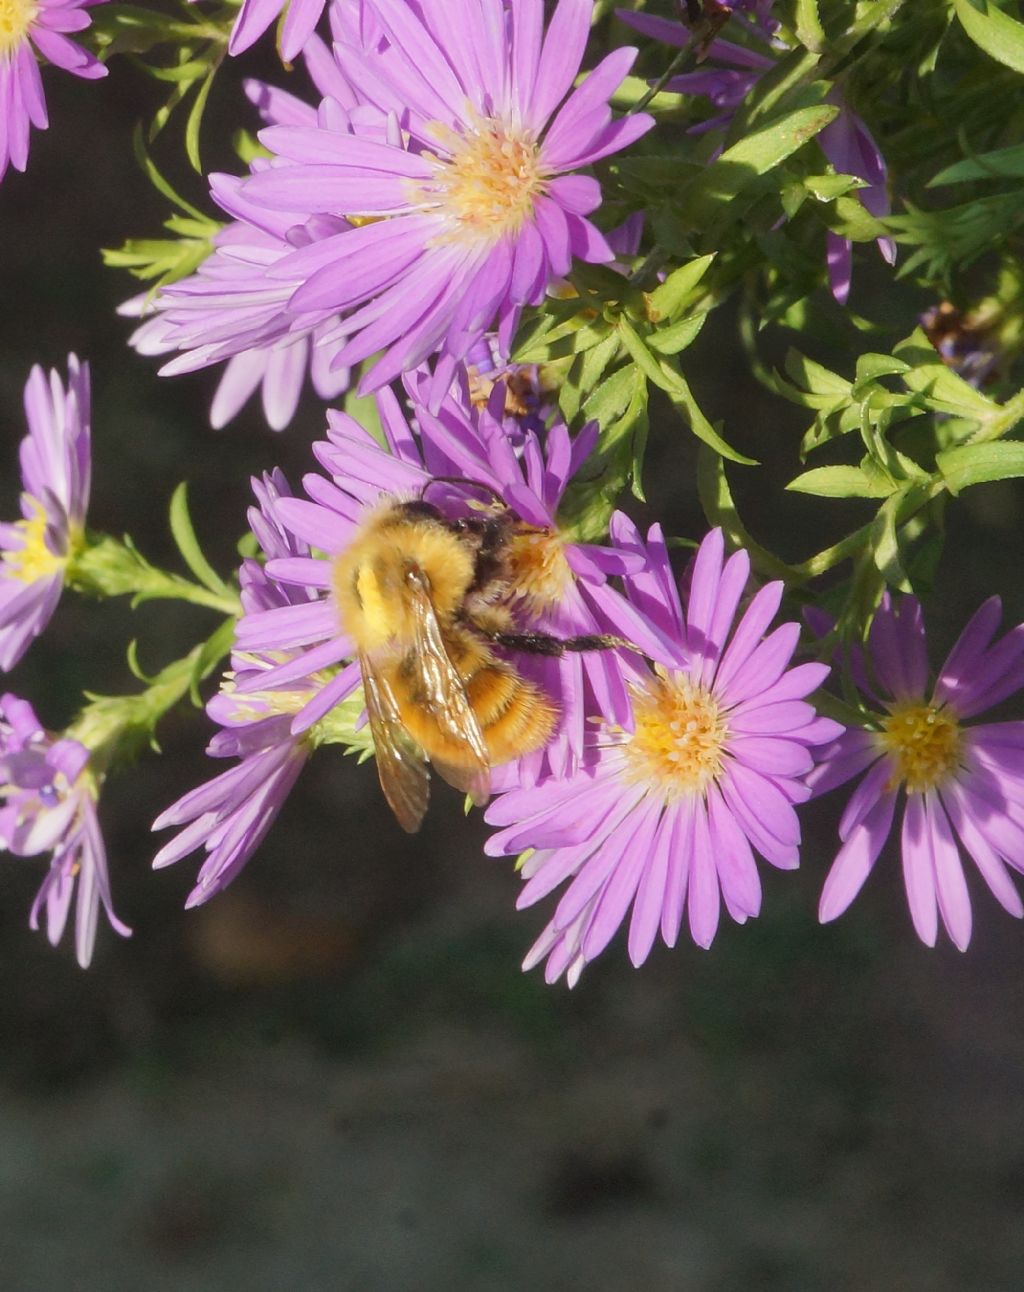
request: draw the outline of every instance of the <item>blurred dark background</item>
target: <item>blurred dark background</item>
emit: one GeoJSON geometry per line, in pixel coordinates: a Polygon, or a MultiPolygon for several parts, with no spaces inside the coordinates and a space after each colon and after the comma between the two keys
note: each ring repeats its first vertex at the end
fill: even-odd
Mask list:
{"type": "MultiPolygon", "coordinates": [[[[313,762],[265,845],[230,891],[195,913],[181,910],[196,864],[152,874],[149,823],[167,803],[208,775],[205,716],[182,711],[161,727],[163,752],[108,783],[101,804],[118,911],[136,932],[124,942],[101,926],[94,966],[86,973],[25,926],[41,867],[4,857],[0,872],[0,1284],[11,1292],[39,1289],[491,1289],[810,1290],[1019,1288],[1024,1257],[1024,1136],[1019,1101],[1024,1055],[1024,937],[969,873],[977,920],[970,952],[919,946],[908,921],[894,851],[888,850],[855,908],[834,927],[815,925],[817,894],[834,850],[835,804],[812,805],[800,873],[765,871],[764,916],[743,929],[726,922],[711,951],[657,948],[642,972],[633,971],[618,940],[571,993],[517,967],[549,913],[513,911],[519,882],[507,865],[483,858],[481,821],[463,821],[456,795],[440,790],[421,836],[408,840],[384,811],[373,769],[327,752],[313,762]]],[[[0,318],[0,501],[7,516],[16,508],[22,384],[33,361],[62,367],[71,348],[94,366],[95,485],[89,520],[96,529],[130,533],[156,562],[175,561],[163,516],[174,484],[188,475],[200,535],[216,565],[230,569],[249,498],[248,475],[279,463],[297,484],[323,420],[313,404],[279,437],[265,430],[254,407],[219,434],[205,423],[213,373],[165,381],[123,344],[130,329],[113,308],[136,289],[126,274],[103,269],[96,248],[156,234],[168,207],[129,160],[132,124],[155,107],[157,88],[124,62],[99,85],[45,74],[52,129],[34,134],[28,175],[8,174],[0,190],[3,302],[0,318]]],[[[837,537],[849,516],[777,491],[795,472],[803,416],[748,378],[728,309],[719,311],[689,356],[688,372],[704,407],[741,449],[776,461],[775,473],[731,473],[750,528],[795,559],[837,537]]],[[[156,670],[205,618],[182,607],[91,605],[70,597],[10,682],[56,728],[73,716],[80,690],[131,690],[122,648],[137,635],[143,666],[156,670]]],[[[934,652],[946,649],[977,602],[998,589],[1014,622],[1024,617],[1016,487],[974,490],[949,515],[950,536],[928,612],[934,652]]],[[[668,419],[652,439],[649,510],[680,533],[699,536],[690,437],[668,419]]],[[[925,300],[892,285],[867,252],[858,264],[854,305],[906,335],[925,300]]],[[[231,75],[221,77],[203,135],[207,166],[235,169],[227,139],[248,110],[231,75]]],[[[204,189],[157,146],[156,156],[190,199],[201,203],[204,189]]]]}

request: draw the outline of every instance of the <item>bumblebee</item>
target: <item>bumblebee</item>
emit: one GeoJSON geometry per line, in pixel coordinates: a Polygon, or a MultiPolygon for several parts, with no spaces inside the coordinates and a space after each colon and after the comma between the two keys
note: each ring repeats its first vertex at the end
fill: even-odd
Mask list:
{"type": "Polygon", "coordinates": [[[409,833],[419,829],[429,798],[428,760],[445,780],[480,805],[490,796],[490,768],[543,747],[552,737],[558,713],[547,695],[495,652],[495,647],[550,655],[628,645],[616,637],[584,636],[565,639],[516,630],[512,609],[517,593],[516,551],[523,539],[543,533],[525,524],[506,508],[493,508],[453,521],[427,501],[391,499],[369,512],[348,548],[337,557],[331,583],[344,630],[353,640],[361,668],[366,707],[382,790],[400,825],[409,833]]]}

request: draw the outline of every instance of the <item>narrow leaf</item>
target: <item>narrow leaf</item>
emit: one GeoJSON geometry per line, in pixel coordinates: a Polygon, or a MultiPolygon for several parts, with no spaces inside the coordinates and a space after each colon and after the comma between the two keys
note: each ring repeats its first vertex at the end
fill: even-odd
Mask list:
{"type": "Polygon", "coordinates": [[[957,15],[966,33],[973,42],[997,61],[1019,73],[1024,73],[1024,25],[993,5],[990,0],[954,0],[957,15]]]}
{"type": "Polygon", "coordinates": [[[184,561],[197,580],[211,592],[220,593],[226,591],[226,585],[206,560],[194,531],[188,508],[187,497],[187,483],[183,480],[175,489],[170,506],[170,526],[175,542],[184,561]]]}
{"type": "Polygon", "coordinates": [[[936,456],[936,462],[950,492],[955,495],[970,486],[1009,478],[1024,476],[1024,444],[1015,440],[962,445],[942,451],[936,456]]]}
{"type": "Polygon", "coordinates": [[[785,487],[790,491],[824,497],[840,498],[845,497],[883,498],[890,496],[894,489],[892,482],[887,485],[882,477],[871,478],[859,467],[838,465],[813,469],[798,476],[785,487]]]}

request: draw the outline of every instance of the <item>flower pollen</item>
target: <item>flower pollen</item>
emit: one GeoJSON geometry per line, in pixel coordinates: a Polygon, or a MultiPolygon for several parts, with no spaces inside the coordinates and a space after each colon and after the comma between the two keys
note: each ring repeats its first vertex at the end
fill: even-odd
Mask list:
{"type": "Polygon", "coordinates": [[[434,160],[435,178],[420,188],[421,201],[448,216],[451,238],[496,242],[506,235],[515,235],[532,215],[535,201],[545,190],[545,177],[540,164],[539,146],[532,138],[495,119],[487,118],[479,121],[476,131],[462,135],[446,129],[437,131],[449,156],[434,160]]]}
{"type": "Polygon", "coordinates": [[[23,43],[38,13],[38,6],[31,0],[0,0],[0,56],[9,54],[23,43]]]}
{"type": "Polygon", "coordinates": [[[624,749],[635,780],[655,784],[669,800],[686,794],[699,794],[722,773],[728,729],[714,696],[704,687],[696,684],[685,674],[660,672],[646,688],[633,688],[634,733],[624,749]]]}
{"type": "Polygon", "coordinates": [[[47,541],[48,518],[44,506],[36,499],[28,495],[27,499],[31,512],[30,517],[14,523],[14,527],[23,536],[23,547],[5,550],[0,557],[0,569],[9,577],[28,584],[51,577],[61,571],[67,563],[67,555],[54,554],[47,541]]]}
{"type": "Polygon", "coordinates": [[[510,545],[509,564],[513,594],[516,600],[523,605],[529,614],[535,616],[559,605],[573,576],[564,553],[564,541],[558,532],[544,529],[524,529],[513,536],[510,545]]]}
{"type": "Polygon", "coordinates": [[[882,723],[881,742],[885,750],[895,761],[896,769],[889,786],[893,789],[903,782],[908,793],[926,792],[943,783],[958,764],[960,751],[960,732],[958,722],[947,710],[919,703],[896,707],[882,723]]]}

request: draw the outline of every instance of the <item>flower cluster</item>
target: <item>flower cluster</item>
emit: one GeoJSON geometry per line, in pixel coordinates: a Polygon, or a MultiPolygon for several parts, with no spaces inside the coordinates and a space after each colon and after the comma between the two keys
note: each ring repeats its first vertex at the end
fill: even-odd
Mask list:
{"type": "MultiPolygon", "coordinates": [[[[172,289],[173,311],[202,308],[198,329],[178,326],[160,336],[160,346],[199,349],[196,366],[324,324],[316,341],[329,349],[331,367],[344,369],[378,355],[361,386],[371,391],[438,355],[431,401],[436,408],[459,365],[488,330],[496,330],[506,353],[523,306],[540,303],[548,287],[568,273],[574,259],[609,264],[615,253],[589,216],[602,200],[597,180],[578,171],[629,145],[654,125],[643,112],[613,120],[606,102],[627,74],[637,51],[624,47],[607,56],[574,90],[590,28],[591,0],[560,0],[544,33],[542,0],[523,0],[505,11],[483,0],[427,0],[413,8],[401,0],[374,0],[361,6],[332,6],[332,55],[312,36],[305,44],[308,65],[323,98],[317,111],[270,112],[260,140],[272,155],[242,184],[236,218],[279,241],[245,257],[249,283],[236,268],[222,287],[220,271],[208,271],[172,289]],[[258,333],[254,321],[248,303],[259,305],[258,333]]],[[[252,234],[235,230],[231,243],[252,243],[252,234]]]]}
{"type": "MultiPolygon", "coordinates": [[[[499,828],[487,848],[495,856],[529,849],[521,905],[530,905],[568,880],[568,889],[526,964],[546,958],[549,981],[566,972],[571,984],[605,946],[632,907],[628,951],[637,965],[647,957],[657,932],[672,946],[685,909],[694,940],[707,947],[715,935],[721,902],[739,923],[759,913],[761,894],[754,853],[783,870],[796,866],[800,833],[794,807],[811,794],[802,779],[813,768],[812,750],[841,736],[841,726],[817,715],[806,699],[829,671],[813,661],[790,667],[800,630],[793,622],[768,633],[783,592],[777,581],[749,594],[750,562],[742,551],[725,560],[722,532],[713,530],[697,551],[684,610],[659,528],[645,542],[623,515],[613,520],[610,545],[576,544],[559,528],[558,503],[594,445],[594,427],[572,439],[557,420],[543,439],[530,429],[516,449],[503,427],[504,390],[499,386],[483,410],[449,394],[436,414],[414,396],[430,384],[425,375],[410,381],[415,431],[389,391],[378,397],[385,448],[349,416],[331,413],[327,438],[313,449],[326,474],[306,477],[306,500],[260,485],[261,510],[252,513],[268,562],[250,568],[229,689],[210,709],[232,732],[210,752],[238,754],[243,762],[177,803],[156,825],[192,823],[156,859],[162,865],[203,844],[210,854],[190,902],[203,900],[235,874],[266,830],[313,743],[308,736],[362,681],[368,692],[402,687],[403,672],[418,680],[392,714],[374,732],[383,785],[401,820],[419,821],[400,793],[421,768],[425,749],[448,780],[459,753],[455,720],[431,710],[430,669],[454,667],[459,702],[471,709],[492,760],[490,787],[503,791],[486,815],[499,828]],[[388,584],[392,547],[412,573],[430,569],[430,545],[457,534],[475,551],[459,604],[450,613],[439,577],[428,594],[427,623],[395,624],[407,595],[388,584]],[[526,686],[543,696],[556,717],[540,748],[531,748],[525,732],[501,744],[493,733],[510,718],[526,727],[526,686]],[[478,634],[478,652],[493,622],[501,663],[463,661],[465,623],[478,634]],[[393,511],[413,507],[408,531],[379,538],[382,503],[393,511]],[[353,594],[367,620],[374,614],[389,627],[369,645],[364,625],[350,621],[353,594]],[[487,667],[510,689],[491,715],[491,688],[478,685],[487,667]],[[487,561],[509,563],[509,581],[483,582],[482,547],[487,561]],[[415,760],[415,771],[388,769],[393,758],[415,760]],[[432,744],[439,727],[449,741],[442,755],[432,744]],[[474,579],[485,606],[474,607],[474,579]]],[[[443,549],[448,561],[461,557],[458,543],[443,549]]]]}
{"type": "MultiPolygon", "coordinates": [[[[419,829],[436,775],[485,811],[488,856],[517,858],[520,909],[552,901],[524,964],[572,986],[620,932],[633,966],[684,935],[710,949],[725,914],[740,925],[761,914],[764,875],[799,867],[806,800],[856,778],[818,909],[824,923],[848,910],[901,818],[898,850],[914,929],[931,946],[943,926],[961,951],[972,935],[965,857],[1011,916],[1024,916],[1011,872],[1024,869],[1024,722],[973,720],[1024,687],[1024,624],[999,637],[999,600],[983,604],[931,682],[922,615],[900,568],[943,495],[1021,466],[1004,437],[1024,417],[1024,391],[998,406],[986,393],[1021,350],[1020,277],[1012,250],[1003,252],[998,291],[966,314],[946,301],[891,355],[862,353],[851,381],[797,355],[773,388],[816,414],[804,450],[859,430],[861,463],[811,468],[790,485],[811,494],[881,500],[877,520],[796,567],[748,542],[724,477],[702,460],[700,495],[711,525],[681,562],[659,523],[642,532],[618,507],[629,483],[641,499],[650,391],[663,390],[710,454],[742,461],[694,400],[682,356],[715,306],[761,272],[771,292],[764,318],[796,325],[826,277],[839,304],[850,295],[852,238],[874,239],[891,265],[896,235],[913,246],[907,270],[973,263],[1016,215],[1000,194],[946,224],[932,210],[890,218],[888,164],[852,103],[882,125],[861,59],[876,37],[864,5],[808,6],[795,23],[768,0],[692,0],[669,19],[631,10],[617,16],[650,41],[641,81],[611,13],[591,0],[244,0],[209,14],[111,10],[86,39],[105,55],[175,43],[176,58],[152,69],[175,88],[154,126],[194,93],[186,140],[193,162],[203,107],[224,53],[242,55],[278,20],[281,57],[303,62],[310,99],[252,80],[244,89],[264,128],[236,142],[244,174],[206,176],[218,221],[179,199],[148,157],[141,160],[178,211],[165,225],[181,239],[133,240],[111,254],[153,287],[120,307],[136,324],[129,343],[172,375],[223,365],[209,420],[222,428],[257,394],[271,429],[293,425],[306,389],[331,408],[300,491],[275,470],[255,479],[241,566],[229,581],[204,556],[180,485],[169,512],[182,569],[159,571],[132,542],[85,531],[90,481],[89,371],[71,356],[66,380],[35,367],[26,384],[20,519],[0,526],[0,671],[13,669],[51,618],[65,587],[99,596],[179,599],[218,615],[218,626],[186,654],[147,677],[130,651],[135,693],[91,696],[63,733],[45,731],[28,701],[0,696],[0,849],[19,858],[51,857],[29,921],[59,940],[74,901],[77,961],[90,962],[101,908],[117,933],[97,808],[102,781],[154,737],[159,718],[228,664],[205,710],[217,729],[206,750],[220,769],[158,815],[157,869],[201,854],[189,908],[221,894],[255,855],[309,761],[331,746],[374,760],[384,798],[404,830],[419,829]],[[815,580],[849,558],[853,568],[823,635],[809,634],[815,580]],[[828,227],[824,265],[807,255],[814,204],[828,227]],[[941,419],[935,437],[900,429],[927,411],[941,419]],[[659,112],[675,152],[642,143],[657,121],[659,112]]],[[[94,0],[0,0],[0,174],[26,166],[30,126],[47,124],[37,57],[88,79],[107,69],[68,35],[85,32],[94,0]]],[[[931,187],[1000,178],[1008,149],[999,147],[932,175],[931,187]]],[[[894,95],[904,51],[921,38],[906,22],[877,70],[894,95]]],[[[893,165],[928,146],[890,132],[893,165]]],[[[933,39],[914,65],[939,58],[933,39]]]]}

